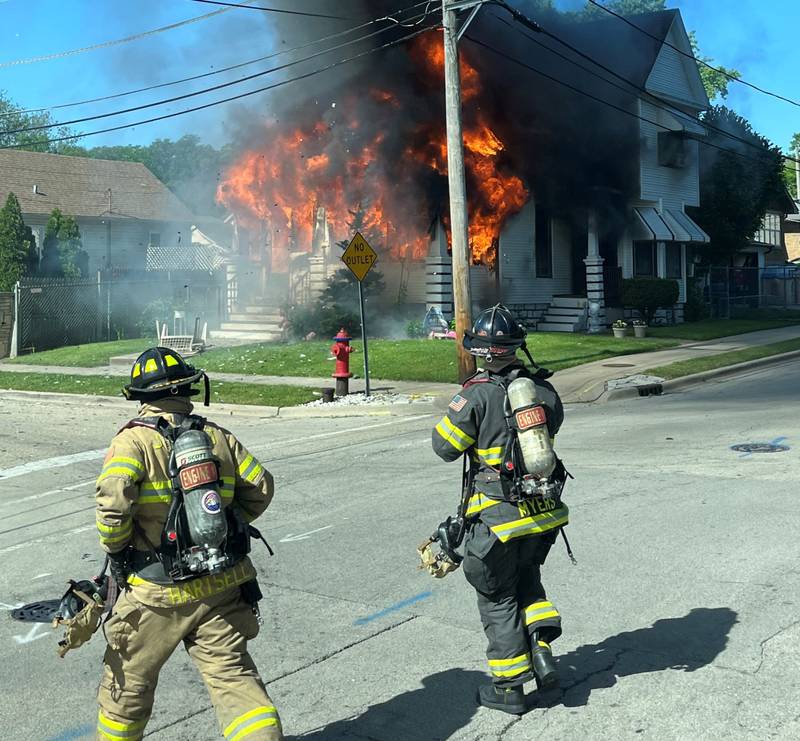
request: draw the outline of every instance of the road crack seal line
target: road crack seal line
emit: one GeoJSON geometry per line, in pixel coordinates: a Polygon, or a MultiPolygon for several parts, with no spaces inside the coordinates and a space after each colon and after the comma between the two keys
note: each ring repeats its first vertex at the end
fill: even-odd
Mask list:
{"type": "MultiPolygon", "coordinates": [[[[417,619],[419,615],[412,615],[405,619],[363,638],[352,642],[319,657],[297,668],[274,677],[266,681],[265,685],[270,685],[299,673],[324,662],[334,657],[417,619]]],[[[172,727],[212,710],[213,706],[209,705],[201,709],[189,713],[158,728],[153,728],[144,735],[149,736],[172,727]]]]}
{"type": "Polygon", "coordinates": [[[799,625],[800,625],[800,619],[799,619],[781,628],[760,642],[760,659],[757,667],[752,674],[754,677],[761,670],[765,662],[766,658],[765,656],[766,646],[769,642],[783,633],[799,625]]]}

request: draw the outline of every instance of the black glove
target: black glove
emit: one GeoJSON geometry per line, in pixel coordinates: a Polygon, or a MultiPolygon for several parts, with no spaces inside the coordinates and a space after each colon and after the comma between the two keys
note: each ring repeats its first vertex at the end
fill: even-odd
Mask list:
{"type": "Polygon", "coordinates": [[[127,581],[130,571],[127,552],[125,550],[121,552],[109,554],[109,568],[111,576],[120,590],[124,590],[127,586],[127,581]]]}

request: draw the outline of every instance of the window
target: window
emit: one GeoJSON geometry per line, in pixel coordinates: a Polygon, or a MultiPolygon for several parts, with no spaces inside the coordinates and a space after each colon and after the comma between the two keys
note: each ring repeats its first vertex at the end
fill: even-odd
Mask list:
{"type": "Polygon", "coordinates": [[[658,133],[658,165],[673,168],[684,168],[688,165],[687,158],[687,147],[685,138],[683,132],[666,131],[658,133]]]}
{"type": "Polygon", "coordinates": [[[539,278],[553,278],[552,240],[551,223],[549,214],[545,209],[536,207],[535,230],[535,254],[536,276],[539,278]]]}
{"type": "Polygon", "coordinates": [[[656,277],[655,247],[655,243],[649,242],[634,242],[634,275],[637,277],[656,277]]]}
{"type": "Polygon", "coordinates": [[[774,246],[781,246],[781,218],[778,213],[768,212],[765,216],[763,221],[761,227],[754,237],[754,241],[758,243],[774,246]]]}
{"type": "Polygon", "coordinates": [[[159,248],[161,245],[160,233],[154,232],[150,232],[149,235],[149,243],[148,241],[149,246],[159,248]]]}
{"type": "Polygon", "coordinates": [[[680,279],[683,277],[682,262],[682,245],[669,242],[666,246],[666,278],[680,279]]]}

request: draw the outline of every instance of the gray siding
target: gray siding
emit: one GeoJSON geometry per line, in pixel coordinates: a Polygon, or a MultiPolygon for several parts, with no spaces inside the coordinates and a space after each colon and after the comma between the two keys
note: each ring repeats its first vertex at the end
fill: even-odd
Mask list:
{"type": "MultiPolygon", "coordinates": [[[[699,206],[698,143],[693,141],[687,142],[688,151],[687,166],[683,168],[662,167],[658,163],[658,133],[666,129],[643,120],[640,125],[641,138],[640,151],[640,195],[643,202],[662,203],[663,207],[681,209],[684,205],[699,206]]],[[[640,99],[639,104],[639,114],[644,118],[672,128],[675,124],[667,119],[671,118],[657,107],[640,99]]]]}

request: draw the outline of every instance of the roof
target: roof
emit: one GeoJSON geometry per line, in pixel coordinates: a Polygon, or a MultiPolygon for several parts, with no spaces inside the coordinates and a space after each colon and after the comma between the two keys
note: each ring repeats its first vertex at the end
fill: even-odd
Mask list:
{"type": "Polygon", "coordinates": [[[17,196],[24,214],[48,215],[56,207],[69,216],[189,222],[194,219],[191,211],[159,180],[143,165],[139,163],[67,156],[10,149],[0,151],[0,197],[3,203],[11,191],[17,196]]]}

